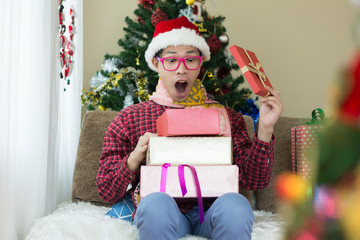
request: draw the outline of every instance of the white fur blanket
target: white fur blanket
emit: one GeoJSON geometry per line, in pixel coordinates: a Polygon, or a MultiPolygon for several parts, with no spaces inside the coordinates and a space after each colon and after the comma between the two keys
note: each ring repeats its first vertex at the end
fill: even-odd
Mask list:
{"type": "MultiPolygon", "coordinates": [[[[67,202],[60,205],[55,212],[47,216],[37,220],[25,240],[98,240],[138,240],[138,235],[136,227],[131,225],[129,222],[113,218],[109,216],[105,215],[111,208],[94,206],[89,203],[75,203],[67,202]]],[[[281,239],[285,225],[281,218],[276,214],[260,211],[254,211],[255,219],[252,236],[252,240],[277,240],[281,239]]],[[[205,240],[204,238],[191,236],[186,236],[180,240],[205,240]]]]}

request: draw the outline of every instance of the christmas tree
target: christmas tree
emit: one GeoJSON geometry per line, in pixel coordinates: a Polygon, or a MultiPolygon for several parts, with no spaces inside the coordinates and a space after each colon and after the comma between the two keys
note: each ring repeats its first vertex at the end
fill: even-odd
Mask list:
{"type": "Polygon", "coordinates": [[[125,36],[117,42],[122,49],[118,55],[106,54],[102,69],[95,74],[91,81],[89,90],[83,90],[82,101],[90,111],[97,107],[103,110],[109,109],[118,111],[128,106],[142,101],[146,101],[155,89],[158,81],[158,74],[149,68],[144,57],[145,52],[152,39],[155,27],[159,21],[172,19],[185,16],[196,25],[210,47],[211,59],[203,64],[199,77],[208,93],[214,96],[215,100],[226,106],[230,107],[237,111],[241,111],[245,114],[251,115],[256,119],[258,114],[257,107],[249,98],[251,91],[246,88],[239,88],[245,79],[241,76],[233,79],[230,71],[239,69],[228,50],[229,39],[226,33],[226,29],[222,24],[225,18],[221,16],[214,17],[209,15],[203,6],[205,1],[186,0],[139,0],[137,8],[134,12],[135,18],[126,17],[125,21],[128,26],[124,28],[125,36]]]}

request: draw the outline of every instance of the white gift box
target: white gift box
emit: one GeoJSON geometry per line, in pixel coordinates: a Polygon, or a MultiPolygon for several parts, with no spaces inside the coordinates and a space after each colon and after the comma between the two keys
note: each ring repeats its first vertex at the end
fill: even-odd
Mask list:
{"type": "Polygon", "coordinates": [[[151,137],[149,143],[146,160],[147,165],[161,165],[165,163],[169,163],[172,165],[188,164],[189,165],[232,165],[232,141],[231,137],[226,137],[218,136],[216,137],[151,137]]]}

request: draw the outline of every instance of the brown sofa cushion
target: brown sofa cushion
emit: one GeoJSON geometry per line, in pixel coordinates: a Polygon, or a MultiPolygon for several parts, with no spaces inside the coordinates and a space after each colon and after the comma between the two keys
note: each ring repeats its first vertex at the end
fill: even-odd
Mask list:
{"type": "Polygon", "coordinates": [[[99,197],[96,184],[96,177],[99,166],[99,160],[102,153],[103,140],[107,129],[114,117],[116,116],[117,112],[113,111],[88,111],[85,115],[83,120],[76,160],[74,171],[72,191],[72,201],[81,201],[90,202],[99,205],[110,206],[111,204],[106,202],[99,197]]]}
{"type": "Polygon", "coordinates": [[[300,118],[280,117],[280,118],[275,127],[274,134],[275,134],[274,159],[272,177],[268,187],[264,189],[258,190],[255,192],[256,198],[256,208],[259,210],[269,211],[272,212],[277,212],[279,206],[279,202],[277,197],[275,193],[274,184],[276,177],[282,172],[288,170],[289,172],[292,168],[291,138],[291,127],[296,126],[303,125],[311,119],[300,118]]]}
{"type": "MultiPolygon", "coordinates": [[[[111,122],[118,112],[114,111],[90,111],[85,114],[83,121],[82,126],[74,171],[72,191],[72,202],[81,201],[90,202],[96,205],[110,206],[111,204],[106,202],[99,197],[96,184],[96,177],[99,165],[99,160],[102,153],[103,140],[107,129],[111,122]]],[[[250,138],[252,138],[254,134],[254,127],[252,118],[248,116],[243,116],[247,126],[250,138]]],[[[241,188],[240,192],[252,202],[252,192],[241,188]]]]}

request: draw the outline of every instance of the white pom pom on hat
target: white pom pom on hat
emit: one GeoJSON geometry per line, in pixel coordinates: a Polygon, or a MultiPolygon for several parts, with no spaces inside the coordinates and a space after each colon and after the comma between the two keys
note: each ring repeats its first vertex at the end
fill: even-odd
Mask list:
{"type": "Polygon", "coordinates": [[[156,26],[153,38],[147,49],[145,53],[145,59],[152,70],[157,71],[152,63],[152,59],[158,51],[162,50],[169,46],[187,45],[195,47],[201,52],[206,62],[210,59],[210,49],[204,38],[201,35],[196,26],[192,23],[184,16],[178,18],[170,20],[164,21],[159,22],[156,26]]]}

